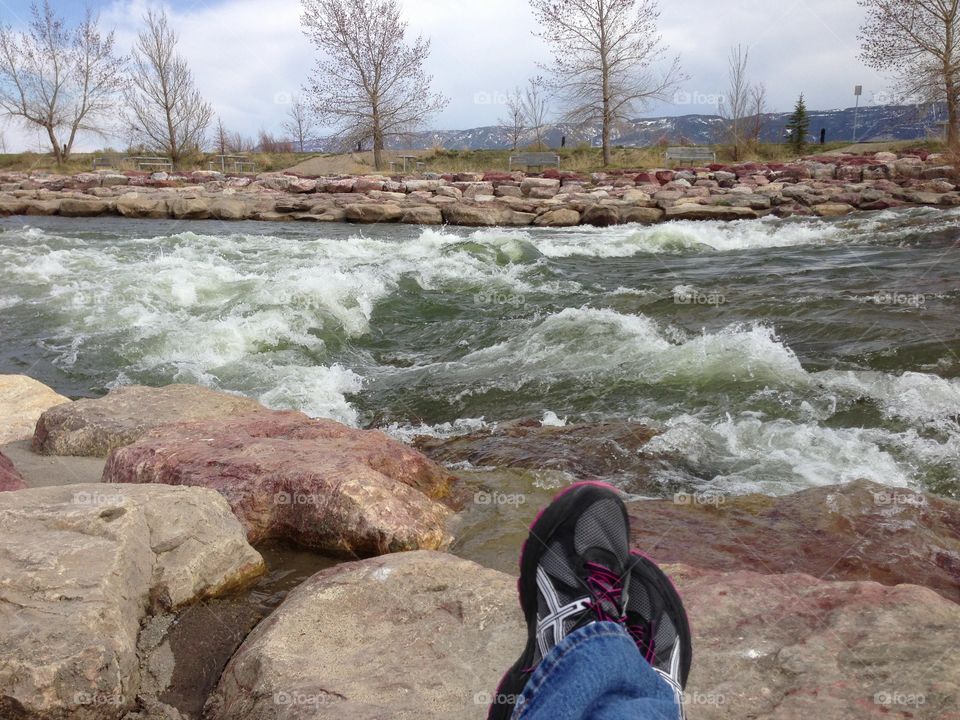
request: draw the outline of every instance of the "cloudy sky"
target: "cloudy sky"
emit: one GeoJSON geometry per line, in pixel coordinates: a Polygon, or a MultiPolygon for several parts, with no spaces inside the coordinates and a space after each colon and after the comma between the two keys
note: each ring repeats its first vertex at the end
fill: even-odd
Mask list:
{"type": "MultiPolygon", "coordinates": [[[[857,31],[865,13],[854,0],[690,0],[684,3],[662,1],[661,31],[672,52],[679,55],[688,80],[673,102],[647,108],[645,115],[674,115],[715,112],[713,104],[726,85],[726,59],[731,46],[740,43],[750,46],[752,78],[767,85],[772,110],[788,110],[803,91],[812,110],[852,107],[854,84],[864,85],[863,103],[882,102],[889,84],[883,76],[865,67],[858,59],[857,31]]],[[[300,0],[175,0],[165,3],[180,37],[181,52],[191,61],[198,84],[229,128],[252,136],[261,128],[278,131],[286,110],[284,100],[298,91],[312,66],[312,49],[299,29],[300,0]]],[[[411,31],[429,36],[434,44],[429,68],[437,88],[451,99],[448,108],[433,123],[439,129],[458,129],[495,124],[503,109],[497,103],[505,91],[538,73],[537,63],[549,60],[544,46],[532,34],[535,23],[525,0],[403,0],[411,31]]],[[[160,4],[159,0],[92,0],[104,26],[116,28],[120,47],[130,48],[146,7],[160,4]]],[[[21,28],[29,18],[30,0],[0,0],[0,21],[21,28]]],[[[8,152],[37,146],[36,135],[8,126],[5,133],[8,152]]],[[[83,4],[74,0],[52,0],[54,8],[73,19],[83,4]]]]}

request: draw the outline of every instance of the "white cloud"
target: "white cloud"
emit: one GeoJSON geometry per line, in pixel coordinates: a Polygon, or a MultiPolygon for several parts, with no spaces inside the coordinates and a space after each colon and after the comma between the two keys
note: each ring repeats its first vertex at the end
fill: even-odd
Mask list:
{"type": "MultiPolygon", "coordinates": [[[[864,84],[867,95],[887,87],[882,77],[864,67],[857,58],[857,32],[863,12],[854,0],[728,0],[691,0],[681,3],[663,1],[661,26],[664,38],[681,60],[690,79],[683,89],[698,96],[723,93],[726,83],[726,60],[730,46],[739,42],[751,47],[752,77],[767,84],[773,109],[787,110],[803,90],[812,109],[852,106],[853,84],[864,84]]],[[[277,96],[297,92],[311,70],[314,54],[299,25],[299,0],[211,0],[197,3],[177,3],[170,8],[171,22],[179,33],[181,52],[189,58],[199,86],[229,127],[251,136],[262,128],[278,131],[286,109],[274,101],[277,96]]],[[[450,97],[450,105],[435,121],[436,128],[464,128],[495,123],[503,109],[483,102],[538,73],[537,62],[549,60],[544,44],[532,34],[535,22],[524,0],[404,0],[411,33],[431,37],[433,50],[429,70],[435,77],[435,88],[450,97]]],[[[121,47],[129,49],[151,0],[113,0],[100,8],[103,25],[116,28],[121,47]]],[[[660,104],[647,110],[652,114],[680,114],[712,111],[708,105],[680,106],[660,104]]],[[[10,150],[37,147],[34,134],[8,130],[7,143],[10,150]]],[[[88,149],[103,143],[89,138],[83,144],[88,149]]]]}

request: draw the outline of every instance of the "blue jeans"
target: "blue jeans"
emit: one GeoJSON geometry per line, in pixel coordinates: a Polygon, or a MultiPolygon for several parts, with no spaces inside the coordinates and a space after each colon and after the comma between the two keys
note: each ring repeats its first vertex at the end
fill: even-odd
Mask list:
{"type": "Polygon", "coordinates": [[[673,688],[645,661],[633,640],[623,627],[612,622],[590,624],[571,633],[547,655],[537,667],[526,686],[514,714],[515,720],[678,720],[682,714],[673,688]]]}

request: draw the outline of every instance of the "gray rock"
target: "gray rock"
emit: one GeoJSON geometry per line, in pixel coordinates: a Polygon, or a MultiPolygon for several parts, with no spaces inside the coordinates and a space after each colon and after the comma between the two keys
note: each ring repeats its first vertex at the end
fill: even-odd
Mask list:
{"type": "Polygon", "coordinates": [[[414,552],[343,565],[319,573],[292,592],[281,606],[253,631],[228,664],[206,709],[208,720],[276,720],[299,717],[362,720],[467,720],[484,718],[500,677],[520,653],[527,634],[517,603],[515,578],[442,553],[414,552]]]}
{"type": "Polygon", "coordinates": [[[207,200],[200,198],[194,198],[174,197],[169,204],[171,215],[177,219],[208,219],[211,215],[210,208],[207,200]]]}
{"type": "Polygon", "coordinates": [[[400,219],[400,223],[419,225],[439,225],[443,223],[443,215],[439,208],[432,206],[416,206],[405,209],[400,219]]]}
{"type": "Polygon", "coordinates": [[[106,214],[112,210],[112,203],[108,201],[100,199],[63,198],[60,202],[59,214],[62,216],[73,217],[92,217],[106,214]]]}
{"type": "Polygon", "coordinates": [[[258,403],[250,399],[191,385],[172,385],[162,388],[135,386],[121,387],[98,399],[87,399],[54,407],[44,412],[37,423],[33,438],[33,450],[42,454],[105,457],[111,450],[134,442],[151,429],[163,424],[215,418],[266,410],[258,403]]]}
{"type": "Polygon", "coordinates": [[[345,218],[347,222],[364,224],[383,223],[396,223],[403,217],[403,211],[397,204],[359,203],[345,206],[345,218]]]}
{"type": "Polygon", "coordinates": [[[170,217],[170,212],[166,197],[131,192],[120,196],[116,202],[117,210],[123,217],[160,219],[170,217]]]}
{"type": "Polygon", "coordinates": [[[539,227],[559,227],[576,226],[580,224],[580,213],[575,210],[566,208],[559,208],[552,210],[548,210],[537,217],[533,224],[539,227]]]}
{"type": "Polygon", "coordinates": [[[620,224],[621,220],[617,207],[599,204],[595,204],[585,209],[581,218],[581,222],[586,225],[591,225],[597,227],[607,227],[620,224]]]}
{"type": "Polygon", "coordinates": [[[0,634],[0,716],[29,720],[114,720],[133,707],[139,688],[137,640],[141,619],[151,612],[178,607],[244,587],[264,571],[262,557],[246,543],[242,528],[221,496],[212,491],[194,488],[104,486],[97,484],[30,489],[0,495],[0,634]]]}

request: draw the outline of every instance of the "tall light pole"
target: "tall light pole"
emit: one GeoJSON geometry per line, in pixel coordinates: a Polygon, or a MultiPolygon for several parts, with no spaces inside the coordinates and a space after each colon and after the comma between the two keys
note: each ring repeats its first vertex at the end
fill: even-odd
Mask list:
{"type": "Polygon", "coordinates": [[[858,127],[859,101],[863,91],[862,85],[855,85],[855,90],[856,103],[855,112],[853,138],[853,142],[857,143],[858,127]]]}

